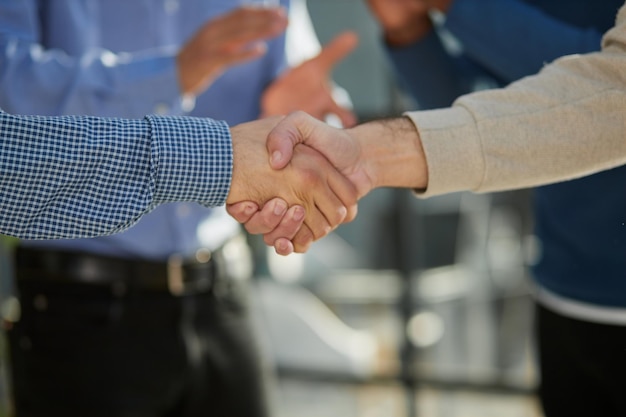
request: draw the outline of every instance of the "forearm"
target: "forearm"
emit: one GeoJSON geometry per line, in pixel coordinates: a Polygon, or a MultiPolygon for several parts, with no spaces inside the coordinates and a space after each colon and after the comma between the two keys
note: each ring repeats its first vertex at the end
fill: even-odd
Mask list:
{"type": "Polygon", "coordinates": [[[425,163],[425,158],[417,130],[409,118],[403,117],[366,123],[347,130],[349,134],[357,139],[361,150],[359,158],[364,166],[357,169],[363,169],[371,181],[372,188],[387,187],[397,187],[419,189],[425,188],[428,183],[428,174],[425,163]]]}
{"type": "Polygon", "coordinates": [[[626,85],[621,77],[626,63],[626,28],[624,24],[626,10],[622,8],[618,21],[618,26],[606,35],[604,52],[560,59],[536,76],[527,78],[504,89],[481,92],[463,97],[457,101],[452,109],[409,113],[418,128],[429,168],[429,181],[425,196],[465,190],[482,192],[521,188],[567,180],[622,165],[626,162],[626,141],[624,137],[626,94],[626,85]]]}
{"type": "Polygon", "coordinates": [[[31,114],[52,115],[75,114],[105,115],[116,117],[139,117],[149,113],[156,113],[165,103],[168,114],[182,113],[181,100],[176,73],[174,58],[168,55],[147,57],[118,56],[104,51],[94,51],[92,56],[69,57],[58,51],[46,50],[35,44],[25,44],[16,39],[0,40],[0,51],[5,57],[0,67],[0,107],[14,114],[31,114]]]}
{"type": "Polygon", "coordinates": [[[60,18],[60,14],[76,12],[75,19],[88,19],[91,15],[85,12],[82,16],[76,3],[55,4],[47,15],[40,10],[44,1],[26,0],[15,2],[8,0],[0,0],[0,104],[0,108],[11,113],[47,115],[80,114],[132,117],[138,118],[154,112],[157,104],[166,104],[174,114],[181,105],[173,49],[156,49],[140,54],[117,54],[112,51],[88,46],[94,36],[99,36],[95,22],[75,23],[71,16],[60,18]],[[45,34],[57,30],[54,35],[45,34]]]}
{"type": "Polygon", "coordinates": [[[31,239],[90,237],[118,232],[131,226],[144,214],[160,204],[177,201],[196,201],[208,206],[224,204],[230,184],[232,157],[228,127],[224,124],[202,119],[149,117],[141,120],[107,119],[84,117],[32,117],[16,116],[0,113],[0,224],[0,233],[31,239]]]}

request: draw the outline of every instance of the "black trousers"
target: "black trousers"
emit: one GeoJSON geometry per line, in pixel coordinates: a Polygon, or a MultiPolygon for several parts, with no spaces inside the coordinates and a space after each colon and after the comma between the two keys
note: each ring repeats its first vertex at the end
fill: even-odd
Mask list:
{"type": "Polygon", "coordinates": [[[599,324],[564,317],[538,304],[537,313],[538,348],[541,380],[539,394],[546,417],[583,417],[597,416],[626,417],[626,326],[619,326],[599,324]]]}
{"type": "Polygon", "coordinates": [[[235,281],[217,283],[213,292],[193,296],[175,297],[165,293],[128,293],[121,297],[108,287],[17,281],[22,307],[22,317],[8,333],[11,361],[13,394],[17,417],[44,416],[48,417],[131,416],[135,417],[172,416],[265,417],[270,414],[267,393],[267,383],[272,378],[265,372],[247,310],[245,287],[235,281]]]}

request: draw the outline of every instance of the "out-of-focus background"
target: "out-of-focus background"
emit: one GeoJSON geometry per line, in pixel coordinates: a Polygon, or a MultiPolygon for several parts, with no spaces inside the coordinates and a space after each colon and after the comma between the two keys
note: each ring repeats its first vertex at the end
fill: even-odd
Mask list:
{"type": "MultiPolygon", "coordinates": [[[[531,306],[526,269],[534,254],[526,191],[485,195],[457,194],[425,200],[416,199],[406,190],[384,189],[372,193],[362,200],[357,220],[340,228],[325,240],[315,243],[308,254],[279,257],[253,237],[257,257],[256,308],[267,357],[278,369],[275,402],[279,417],[364,417],[541,416],[533,394],[536,380],[531,333],[531,306]]],[[[361,35],[359,48],[335,69],[334,80],[347,91],[361,121],[394,115],[416,107],[395,80],[380,44],[378,28],[362,0],[308,0],[309,13],[320,42],[325,43],[342,30],[353,29],[361,35]]],[[[4,357],[0,356],[0,417],[7,413],[7,369],[4,357]]],[[[0,288],[0,314],[9,314],[11,288],[0,288]]],[[[6,258],[0,256],[0,274],[10,274],[6,258]]],[[[6,355],[4,342],[0,338],[0,355],[6,355]]]]}

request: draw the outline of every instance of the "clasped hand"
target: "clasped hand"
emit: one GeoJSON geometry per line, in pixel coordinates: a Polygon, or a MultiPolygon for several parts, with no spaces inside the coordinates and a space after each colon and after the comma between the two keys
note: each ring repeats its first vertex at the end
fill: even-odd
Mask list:
{"type": "Polygon", "coordinates": [[[322,154],[310,147],[300,146],[285,151],[286,161],[276,161],[278,170],[270,167],[266,139],[282,117],[274,117],[237,125],[231,129],[233,148],[233,165],[232,184],[227,200],[229,213],[240,222],[247,222],[246,229],[252,233],[265,233],[265,242],[270,245],[279,244],[281,254],[306,251],[311,243],[330,233],[341,223],[351,221],[356,215],[357,190],[352,181],[339,172],[322,154]]]}
{"type": "MultiPolygon", "coordinates": [[[[418,130],[411,120],[405,117],[370,122],[347,129],[334,128],[303,112],[295,112],[284,118],[249,123],[252,127],[263,122],[265,127],[260,131],[267,136],[267,148],[256,142],[249,150],[271,160],[268,167],[267,160],[261,162],[258,173],[266,173],[270,165],[273,170],[267,177],[276,181],[263,190],[262,199],[254,194],[247,194],[256,197],[251,201],[243,202],[247,195],[235,195],[229,199],[228,212],[252,233],[263,234],[265,243],[274,247],[279,254],[286,255],[292,252],[305,252],[311,243],[327,234],[342,222],[350,221],[356,216],[356,201],[377,187],[396,187],[418,189],[426,189],[428,184],[428,173],[426,159],[418,130]],[[282,216],[275,207],[282,205],[288,213],[298,210],[293,204],[301,204],[306,213],[303,221],[293,217],[293,213],[282,216]]],[[[265,182],[265,177],[255,176],[251,184],[243,183],[248,189],[265,182]]]]}
{"type": "Polygon", "coordinates": [[[237,186],[245,190],[255,190],[251,193],[232,192],[228,199],[228,212],[236,219],[245,225],[247,231],[254,234],[264,234],[264,243],[275,248],[278,254],[285,255],[294,252],[305,252],[312,242],[328,234],[340,224],[354,219],[357,210],[356,201],[372,189],[372,182],[361,159],[361,152],[357,142],[344,129],[336,129],[302,112],[296,112],[285,118],[264,119],[233,128],[233,141],[235,160],[233,179],[233,188],[237,186]],[[267,144],[252,140],[252,136],[259,134],[257,129],[244,133],[248,127],[254,127],[262,123],[267,131],[267,144]],[[260,155],[265,159],[256,166],[237,161],[238,156],[246,155],[246,160],[260,155]],[[239,167],[250,168],[259,174],[252,176],[239,172],[239,167]],[[295,215],[304,211],[306,215],[303,220],[295,215]],[[239,137],[248,138],[240,142],[239,137]],[[244,142],[255,142],[244,146],[244,142]],[[267,163],[269,158],[271,167],[267,163]]]}

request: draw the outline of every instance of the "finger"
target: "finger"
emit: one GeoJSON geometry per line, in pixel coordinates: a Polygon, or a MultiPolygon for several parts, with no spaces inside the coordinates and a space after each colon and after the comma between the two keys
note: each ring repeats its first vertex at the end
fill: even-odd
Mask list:
{"type": "Polygon", "coordinates": [[[300,187],[296,192],[297,201],[306,202],[305,206],[306,210],[305,223],[311,230],[316,240],[325,236],[344,220],[347,214],[347,210],[340,199],[332,190],[329,183],[329,176],[341,176],[320,153],[307,146],[298,146],[293,160],[294,166],[300,167],[298,180],[300,187]]]}
{"type": "Polygon", "coordinates": [[[269,133],[267,141],[267,149],[270,156],[270,166],[274,169],[282,169],[288,164],[292,157],[294,147],[299,143],[305,143],[305,138],[300,129],[300,126],[303,120],[314,119],[302,112],[296,112],[291,114],[284,119],[269,133]]]}
{"type": "Polygon", "coordinates": [[[305,210],[303,206],[295,205],[288,209],[286,214],[281,219],[279,224],[271,231],[264,235],[264,243],[269,246],[275,246],[277,241],[280,239],[284,239],[291,240],[296,234],[303,224],[305,216],[305,210]]]}
{"type": "Polygon", "coordinates": [[[304,224],[297,233],[292,242],[294,248],[294,252],[299,253],[305,253],[309,249],[311,245],[315,240],[312,231],[304,224]]]}
{"type": "Polygon", "coordinates": [[[350,31],[346,31],[337,36],[323,47],[319,55],[312,59],[318,63],[324,72],[330,72],[335,65],[355,49],[358,44],[358,35],[354,32],[350,31]]]}
{"type": "Polygon", "coordinates": [[[236,51],[232,51],[227,53],[223,52],[219,57],[215,57],[216,64],[218,61],[220,67],[225,68],[253,60],[262,57],[267,51],[267,45],[263,42],[258,42],[251,45],[247,45],[246,48],[236,51]]]}
{"type": "Polygon", "coordinates": [[[231,204],[226,205],[226,209],[229,215],[230,215],[237,221],[242,224],[248,222],[250,219],[259,209],[258,205],[254,202],[246,201],[247,202],[242,202],[231,204]]]}
{"type": "Polygon", "coordinates": [[[265,234],[273,231],[280,223],[287,212],[288,207],[286,202],[278,197],[267,202],[260,211],[258,211],[251,216],[249,220],[245,224],[245,230],[252,234],[265,234]]]}
{"type": "Polygon", "coordinates": [[[275,251],[278,254],[284,256],[291,255],[289,254],[294,253],[295,249],[293,243],[289,240],[285,238],[281,238],[276,241],[274,245],[275,251]]]}
{"type": "Polygon", "coordinates": [[[239,8],[225,16],[220,21],[220,26],[215,29],[218,41],[227,42],[240,45],[271,38],[277,36],[286,29],[288,21],[284,9],[239,8]]]}
{"type": "Polygon", "coordinates": [[[313,240],[318,240],[324,237],[330,233],[334,228],[328,221],[324,215],[319,208],[315,207],[307,209],[307,215],[304,222],[303,226],[307,226],[310,230],[313,236],[313,240]]]}
{"type": "MultiPolygon", "coordinates": [[[[322,213],[326,221],[333,229],[342,223],[352,221],[356,215],[357,209],[357,192],[354,185],[340,173],[329,167],[332,171],[328,176],[326,180],[329,187],[321,197],[318,195],[315,199],[316,208],[322,213]]],[[[316,239],[322,237],[315,234],[316,239]]],[[[315,233],[318,229],[312,227],[315,233]]]]}
{"type": "MultiPolygon", "coordinates": [[[[345,207],[346,211],[341,223],[351,222],[356,217],[358,210],[357,202],[359,197],[356,187],[340,173],[335,171],[328,178],[328,183],[331,190],[340,200],[342,205],[345,207]]],[[[335,225],[340,223],[331,223],[335,225]]]]}
{"type": "Polygon", "coordinates": [[[219,63],[220,67],[227,67],[253,60],[258,58],[264,55],[267,51],[267,45],[263,42],[257,42],[251,45],[247,45],[245,49],[231,52],[227,54],[222,54],[219,58],[219,63]]]}

